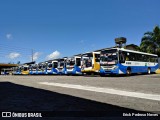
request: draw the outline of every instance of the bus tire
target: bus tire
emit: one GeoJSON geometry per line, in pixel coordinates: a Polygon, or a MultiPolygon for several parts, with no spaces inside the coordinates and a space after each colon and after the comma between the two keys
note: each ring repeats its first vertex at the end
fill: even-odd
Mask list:
{"type": "Polygon", "coordinates": [[[151,74],[151,70],[152,69],[148,68],[147,73],[150,74],[151,74]]]}
{"type": "Polygon", "coordinates": [[[128,67],[126,73],[128,76],[131,75],[131,69],[129,68],[128,67]]]}

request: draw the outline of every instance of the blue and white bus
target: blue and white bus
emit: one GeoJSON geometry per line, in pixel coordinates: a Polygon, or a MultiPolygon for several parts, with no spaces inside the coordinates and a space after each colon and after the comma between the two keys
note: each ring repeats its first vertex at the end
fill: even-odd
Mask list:
{"type": "Polygon", "coordinates": [[[47,61],[46,64],[47,67],[46,74],[52,75],[53,74],[59,74],[57,67],[58,67],[58,61],[56,60],[49,60],[51,61],[47,61]]]}
{"type": "Polygon", "coordinates": [[[61,58],[57,59],[58,63],[57,71],[58,69],[58,74],[63,75],[63,74],[67,74],[66,67],[66,59],[68,58],[65,57],[63,58],[61,58]]]}
{"type": "Polygon", "coordinates": [[[147,73],[149,74],[156,71],[158,68],[158,56],[154,54],[152,54],[136,51],[126,49],[122,48],[112,48],[108,49],[105,49],[101,50],[100,59],[100,75],[103,76],[107,74],[127,74],[129,75],[133,73],[147,73]]]}
{"type": "Polygon", "coordinates": [[[30,65],[29,68],[29,73],[30,75],[34,75],[37,74],[38,64],[32,64],[34,65],[30,65]]]}
{"type": "Polygon", "coordinates": [[[40,62],[42,63],[39,63],[37,67],[37,71],[36,74],[41,75],[46,74],[46,64],[44,62],[40,62]]]}
{"type": "Polygon", "coordinates": [[[20,75],[21,73],[22,67],[20,66],[15,67],[13,69],[13,73],[11,74],[16,75],[20,75]]]}
{"type": "Polygon", "coordinates": [[[75,56],[67,58],[66,65],[66,69],[67,73],[65,74],[67,74],[70,75],[68,74],[73,75],[82,75],[81,68],[81,57],[79,56],[75,56]]]}

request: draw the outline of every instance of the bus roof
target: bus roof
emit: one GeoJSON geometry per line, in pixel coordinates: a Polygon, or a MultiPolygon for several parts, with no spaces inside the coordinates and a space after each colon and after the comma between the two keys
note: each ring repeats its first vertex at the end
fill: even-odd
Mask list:
{"type": "Polygon", "coordinates": [[[107,48],[102,50],[108,50],[113,49],[122,50],[123,51],[136,53],[148,55],[157,56],[159,55],[149,53],[141,52],[127,49],[121,48],[107,48]]]}
{"type": "Polygon", "coordinates": [[[94,53],[100,54],[100,51],[93,51],[91,52],[87,52],[82,54],[82,55],[94,53]]]}

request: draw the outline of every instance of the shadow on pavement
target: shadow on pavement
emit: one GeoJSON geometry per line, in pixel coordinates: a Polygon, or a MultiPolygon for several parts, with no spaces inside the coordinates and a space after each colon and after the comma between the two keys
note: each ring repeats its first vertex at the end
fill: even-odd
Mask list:
{"type": "MultiPolygon", "coordinates": [[[[44,111],[44,115],[46,116],[59,117],[79,117],[77,118],[84,117],[91,117],[101,117],[105,119],[106,118],[113,118],[117,119],[119,117],[123,119],[124,119],[123,114],[124,113],[146,113],[143,111],[139,111],[131,109],[121,107],[108,104],[102,103],[73,96],[58,93],[41,89],[33,88],[34,87],[29,87],[8,82],[0,82],[0,111],[21,111],[19,112],[27,111],[31,112],[32,111],[44,111]]],[[[130,117],[134,119],[136,118],[130,117]]]]}

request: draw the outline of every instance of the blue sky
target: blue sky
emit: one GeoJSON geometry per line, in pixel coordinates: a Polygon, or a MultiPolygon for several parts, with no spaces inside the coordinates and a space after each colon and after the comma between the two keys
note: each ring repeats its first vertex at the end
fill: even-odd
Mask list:
{"type": "Polygon", "coordinates": [[[146,0],[1,0],[0,3],[0,62],[15,62],[20,60],[22,62],[26,62],[30,61],[31,49],[33,49],[35,54],[34,59],[38,62],[43,61],[57,57],[70,56],[76,54],[94,50],[102,48],[114,46],[114,38],[123,36],[127,38],[127,44],[135,44],[139,45],[144,32],[149,31],[153,29],[155,25],[160,25],[160,0],[154,0],[150,1],[146,0]]]}

